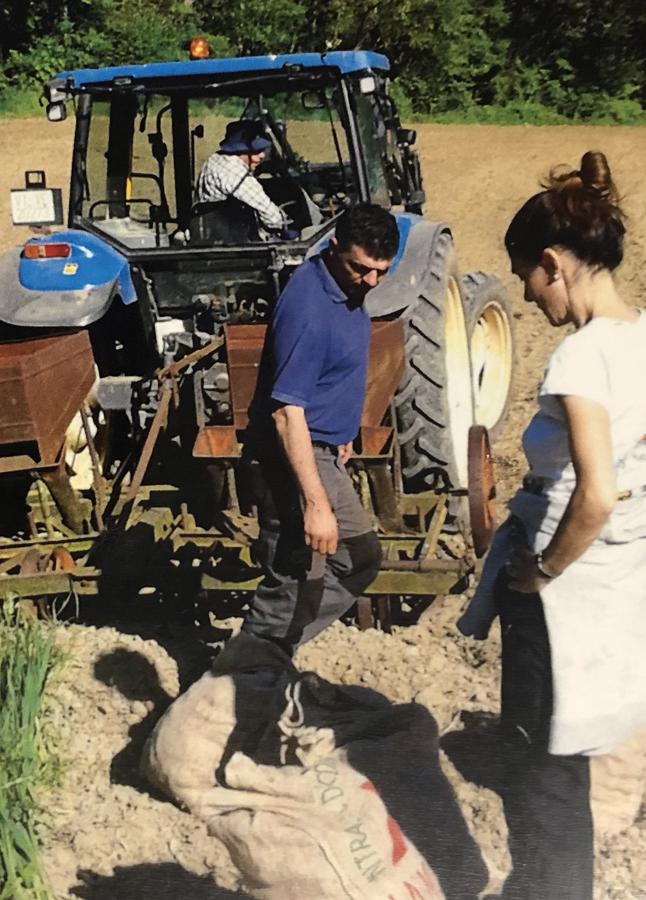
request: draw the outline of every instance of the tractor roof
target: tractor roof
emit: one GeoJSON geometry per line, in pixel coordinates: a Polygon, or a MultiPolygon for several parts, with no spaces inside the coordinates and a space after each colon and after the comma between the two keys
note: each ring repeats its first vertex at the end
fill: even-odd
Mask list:
{"type": "Polygon", "coordinates": [[[206,76],[219,75],[226,76],[278,72],[283,69],[287,72],[328,69],[347,74],[370,69],[388,71],[391,65],[385,56],[369,51],[335,51],[326,53],[305,53],[213,59],[205,59],[118,66],[95,69],[83,69],[61,72],[52,80],[59,83],[63,80],[72,90],[93,85],[109,85],[116,79],[131,79],[139,83],[153,83],[159,80],[166,82],[170,79],[202,79],[206,76]]]}

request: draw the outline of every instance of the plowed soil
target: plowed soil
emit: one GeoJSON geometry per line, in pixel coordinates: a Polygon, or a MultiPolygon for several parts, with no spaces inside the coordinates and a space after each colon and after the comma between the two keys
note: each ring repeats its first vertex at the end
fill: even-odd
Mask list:
{"type": "MultiPolygon", "coordinates": [[[[207,834],[203,824],[148,792],[135,771],[139,751],[157,716],[172,697],[207,667],[210,651],[192,630],[143,628],[73,626],[63,629],[60,638],[69,660],[48,691],[47,706],[67,768],[63,788],[47,798],[48,821],[44,836],[44,860],[57,898],[189,900],[237,896],[241,880],[222,846],[207,834]]],[[[516,487],[523,470],[519,435],[533,412],[536,390],[547,358],[560,337],[534,308],[527,308],[508,270],[501,239],[510,217],[553,163],[576,164],[586,149],[604,149],[623,193],[629,218],[626,260],[620,274],[620,287],[631,303],[646,305],[646,180],[642,176],[646,154],[646,129],[574,127],[503,127],[418,125],[418,139],[428,199],[426,217],[451,224],[463,272],[479,269],[498,274],[513,298],[516,332],[516,366],[510,412],[495,449],[499,494],[505,499],[516,487]]],[[[505,828],[494,783],[491,733],[498,704],[499,646],[497,631],[485,645],[468,641],[458,635],[453,624],[467,597],[439,598],[416,625],[387,635],[336,624],[298,654],[297,664],[338,682],[364,684],[399,702],[416,697],[436,716],[442,736],[442,762],[491,872],[489,891],[498,891],[508,866],[505,828]]],[[[27,235],[9,224],[8,189],[22,186],[24,168],[46,168],[50,186],[64,186],[68,179],[72,124],[48,125],[44,120],[2,121],[0,148],[4,162],[0,175],[0,249],[19,244],[27,235]]],[[[596,900],[637,900],[646,898],[646,807],[642,806],[635,823],[618,835],[599,837],[596,900]]]]}

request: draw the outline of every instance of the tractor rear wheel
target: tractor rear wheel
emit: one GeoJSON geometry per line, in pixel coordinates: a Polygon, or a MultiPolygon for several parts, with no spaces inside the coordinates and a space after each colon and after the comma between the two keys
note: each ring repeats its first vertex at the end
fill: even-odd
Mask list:
{"type": "Polygon", "coordinates": [[[479,271],[465,275],[462,280],[472,368],[475,422],[486,427],[492,440],[499,433],[509,401],[513,370],[513,321],[511,303],[503,286],[496,277],[479,271]]]}
{"type": "Polygon", "coordinates": [[[404,312],[406,361],[405,373],[395,398],[399,442],[401,453],[403,486],[406,493],[418,493],[423,491],[466,488],[468,479],[468,431],[473,422],[472,382],[467,331],[455,250],[450,232],[444,230],[435,241],[426,268],[418,282],[418,296],[404,312]]]}

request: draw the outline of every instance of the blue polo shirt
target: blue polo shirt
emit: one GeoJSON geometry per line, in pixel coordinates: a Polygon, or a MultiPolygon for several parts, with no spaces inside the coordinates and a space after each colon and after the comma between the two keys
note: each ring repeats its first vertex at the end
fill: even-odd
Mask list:
{"type": "Polygon", "coordinates": [[[371,331],[370,318],[362,306],[353,306],[332,277],[321,257],[317,255],[307,260],[297,269],[280,296],[268,330],[259,377],[258,388],[250,412],[252,426],[269,414],[273,403],[303,407],[312,440],[338,445],[354,440],[359,430],[365,392],[371,331]]]}

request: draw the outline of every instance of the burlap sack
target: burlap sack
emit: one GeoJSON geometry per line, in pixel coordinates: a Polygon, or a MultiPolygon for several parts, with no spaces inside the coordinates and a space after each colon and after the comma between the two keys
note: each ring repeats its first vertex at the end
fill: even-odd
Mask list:
{"type": "Polygon", "coordinates": [[[245,889],[260,900],[342,900],[442,900],[444,896],[436,876],[387,811],[375,787],[350,766],[342,750],[307,768],[288,766],[280,768],[257,765],[243,754],[236,754],[227,765],[227,780],[232,787],[262,799],[262,809],[256,803],[209,820],[209,830],[226,844],[234,862],[245,875],[245,889]]]}
{"type": "MultiPolygon", "coordinates": [[[[400,811],[412,826],[421,819],[427,824],[434,803],[444,823],[458,807],[449,785],[443,783],[437,755],[437,728],[426,710],[413,704],[394,706],[379,695],[350,692],[297,671],[282,652],[268,643],[244,635],[229,645],[214,667],[171,705],[157,724],[143,751],[141,769],[147,778],[175,801],[208,822],[209,830],[226,844],[243,876],[244,889],[261,900],[411,900],[442,900],[444,895],[434,871],[390,815],[371,779],[357,769],[374,771],[392,801],[394,788],[400,811]]],[[[453,822],[454,829],[441,835],[454,850],[458,879],[461,861],[469,858],[468,871],[478,870],[466,828],[453,822]]]]}

